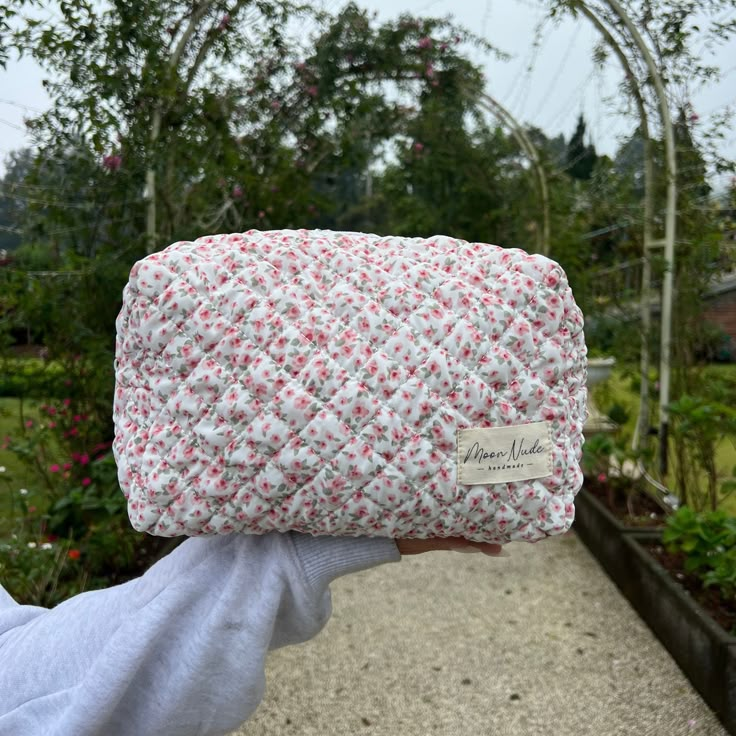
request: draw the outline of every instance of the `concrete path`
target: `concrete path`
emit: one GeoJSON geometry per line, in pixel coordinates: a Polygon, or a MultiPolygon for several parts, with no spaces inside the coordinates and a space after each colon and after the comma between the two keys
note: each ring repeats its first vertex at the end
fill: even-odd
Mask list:
{"type": "Polygon", "coordinates": [[[312,642],[273,653],[268,666],[268,692],[255,717],[238,732],[239,736],[353,736],[491,735],[496,736],[727,736],[723,728],[664,649],[573,533],[533,545],[518,543],[508,545],[509,558],[490,559],[478,554],[431,553],[339,580],[332,585],[334,613],[325,630],[312,642]]]}

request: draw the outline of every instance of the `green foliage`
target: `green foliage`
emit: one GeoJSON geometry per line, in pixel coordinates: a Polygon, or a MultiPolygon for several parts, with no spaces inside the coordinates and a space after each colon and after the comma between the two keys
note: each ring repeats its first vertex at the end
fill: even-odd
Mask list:
{"type": "Polygon", "coordinates": [[[62,365],[38,359],[18,359],[0,355],[0,397],[9,397],[42,399],[48,397],[61,399],[69,392],[65,384],[66,376],[62,365]]]}
{"type": "Polygon", "coordinates": [[[606,413],[609,418],[618,425],[625,425],[630,416],[629,412],[619,403],[615,401],[606,411],[606,413]]]}
{"type": "Polygon", "coordinates": [[[25,199],[17,196],[21,185],[31,166],[33,158],[33,152],[28,148],[10,152],[6,159],[6,174],[0,185],[0,229],[0,250],[16,251],[21,242],[21,232],[20,227],[25,199]]]}
{"type": "Polygon", "coordinates": [[[736,518],[721,511],[697,512],[686,506],[682,506],[668,518],[667,525],[663,533],[663,540],[668,551],[685,554],[685,570],[697,574],[706,586],[717,586],[725,597],[736,597],[736,518]]]}
{"type": "Polygon", "coordinates": [[[724,402],[736,394],[736,380],[712,379],[701,384],[701,396],[684,395],[668,406],[678,460],[678,494],[683,503],[690,505],[698,511],[708,507],[715,512],[721,500],[720,496],[730,492],[727,485],[719,490],[720,473],[716,461],[717,446],[725,437],[736,438],[736,409],[724,402]],[[698,475],[701,470],[707,477],[707,491],[701,490],[698,475]]]}
{"type": "Polygon", "coordinates": [[[578,180],[590,180],[592,176],[596,163],[597,159],[594,146],[585,142],[586,125],[582,113],[578,119],[576,128],[567,146],[566,157],[567,170],[571,177],[578,180]]]}
{"type": "Polygon", "coordinates": [[[3,520],[9,532],[7,541],[0,546],[0,574],[3,584],[16,599],[24,603],[51,606],[83,590],[102,587],[137,576],[171,543],[133,532],[128,519],[126,502],[118,484],[116,467],[108,442],[100,442],[98,429],[86,414],[78,413],[79,403],[68,398],[41,406],[38,418],[21,421],[17,432],[5,439],[2,449],[11,451],[30,471],[31,491],[18,485],[7,471],[0,473],[0,492],[10,496],[9,518],[3,520]]]}
{"type": "Polygon", "coordinates": [[[610,434],[599,433],[587,438],[583,446],[583,450],[582,465],[585,475],[596,477],[607,474],[610,466],[610,459],[615,453],[617,449],[614,439],[610,434]]]}

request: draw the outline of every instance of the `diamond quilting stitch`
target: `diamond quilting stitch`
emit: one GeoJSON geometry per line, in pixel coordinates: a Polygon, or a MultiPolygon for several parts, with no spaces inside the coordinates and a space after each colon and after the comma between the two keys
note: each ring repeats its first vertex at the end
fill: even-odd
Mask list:
{"type": "Polygon", "coordinates": [[[124,294],[116,345],[115,454],[134,527],[162,535],[299,530],[314,533],[424,536],[453,534],[486,541],[535,540],[567,530],[574,514],[573,500],[582,480],[579,465],[585,409],[585,352],[581,316],[560,267],[551,260],[512,249],[439,237],[424,239],[301,230],[212,236],[175,244],[135,265],[124,294]],[[458,428],[509,426],[546,420],[552,443],[550,476],[523,482],[467,486],[456,483],[455,433],[458,428]],[[149,436],[156,417],[178,426],[174,469],[164,456],[173,443],[149,436]],[[182,474],[184,453],[198,459],[182,474]]]}

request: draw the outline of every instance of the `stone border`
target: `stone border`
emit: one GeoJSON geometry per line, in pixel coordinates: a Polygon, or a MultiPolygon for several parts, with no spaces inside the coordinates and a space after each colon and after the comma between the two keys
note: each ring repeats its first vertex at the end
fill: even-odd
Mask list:
{"type": "Polygon", "coordinates": [[[648,552],[642,544],[661,541],[661,530],[646,529],[624,526],[591,494],[582,490],[575,499],[576,517],[573,528],[581,539],[638,613],[667,649],[675,661],[730,733],[736,736],[736,637],[729,635],[704,612],[691,597],[648,552]]]}

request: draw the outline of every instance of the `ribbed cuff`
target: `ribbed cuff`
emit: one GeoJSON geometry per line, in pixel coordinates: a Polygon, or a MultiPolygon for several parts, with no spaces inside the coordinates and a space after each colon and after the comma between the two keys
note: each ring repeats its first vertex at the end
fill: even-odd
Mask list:
{"type": "Polygon", "coordinates": [[[291,532],[296,553],[302,565],[307,581],[316,590],[324,590],[336,578],[386,563],[400,561],[401,556],[394,540],[385,538],[313,536],[291,532]]]}

